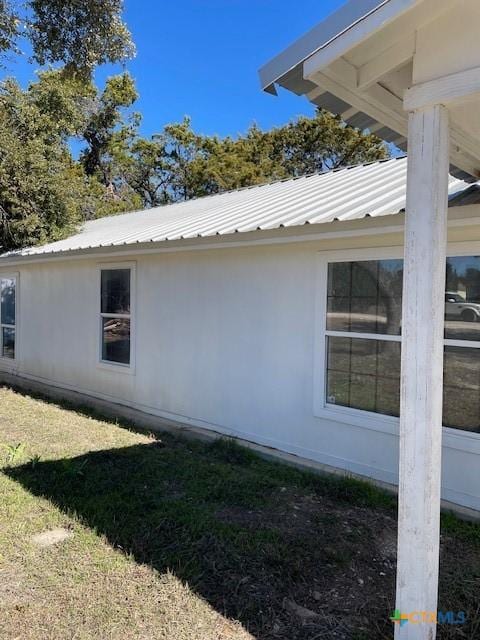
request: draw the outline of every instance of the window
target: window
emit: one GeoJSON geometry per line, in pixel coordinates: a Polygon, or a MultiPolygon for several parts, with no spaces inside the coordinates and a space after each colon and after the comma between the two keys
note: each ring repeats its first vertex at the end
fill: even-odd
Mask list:
{"type": "Polygon", "coordinates": [[[16,332],[16,277],[0,277],[0,357],[15,360],[16,332]]]}
{"type": "Polygon", "coordinates": [[[101,268],[101,319],[101,361],[108,363],[129,366],[131,362],[131,292],[132,268],[101,268]]]}
{"type": "Polygon", "coordinates": [[[458,256],[448,258],[446,267],[445,330],[444,390],[443,425],[480,433],[480,256],[458,256]]]}
{"type": "MultiPolygon", "coordinates": [[[[321,378],[324,391],[322,407],[338,410],[358,410],[389,416],[399,416],[403,261],[399,259],[330,262],[327,267],[326,313],[324,338],[325,358],[325,376],[321,378]]],[[[448,257],[445,298],[438,303],[445,305],[444,406],[442,423],[446,426],[480,433],[480,257],[474,256],[448,257]]]]}
{"type": "Polygon", "coordinates": [[[379,260],[375,261],[340,262],[328,264],[326,335],[326,403],[388,415],[398,415],[400,367],[400,342],[403,266],[402,260],[379,260]]]}

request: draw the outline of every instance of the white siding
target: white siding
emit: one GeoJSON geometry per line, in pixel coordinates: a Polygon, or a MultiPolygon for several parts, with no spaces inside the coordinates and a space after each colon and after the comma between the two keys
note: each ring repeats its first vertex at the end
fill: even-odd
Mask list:
{"type": "MultiPolygon", "coordinates": [[[[316,269],[318,250],[344,249],[364,243],[401,247],[401,236],[379,237],[372,239],[333,240],[272,246],[183,252],[127,257],[128,261],[136,260],[136,366],[134,375],[98,368],[99,291],[98,262],[90,259],[40,263],[19,267],[18,357],[13,370],[22,375],[136,407],[145,411],[233,434],[304,457],[389,482],[397,481],[398,445],[395,425],[372,428],[314,416],[315,297],[317,293],[316,269]]],[[[480,437],[456,432],[444,447],[443,498],[480,510],[480,437]]],[[[473,238],[472,230],[455,230],[467,237],[473,238]]],[[[2,361],[0,367],[9,371],[10,364],[2,361]]]]}

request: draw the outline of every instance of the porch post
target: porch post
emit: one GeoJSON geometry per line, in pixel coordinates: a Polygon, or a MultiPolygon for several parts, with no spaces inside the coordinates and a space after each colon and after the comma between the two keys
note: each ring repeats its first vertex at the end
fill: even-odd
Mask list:
{"type": "MultiPolygon", "coordinates": [[[[437,612],[439,545],[443,371],[443,339],[448,190],[449,146],[448,110],[443,105],[433,105],[411,112],[409,118],[407,194],[405,241],[402,336],[398,545],[396,608],[402,613],[437,612]]],[[[436,624],[428,623],[395,625],[395,640],[435,640],[436,624]]]]}

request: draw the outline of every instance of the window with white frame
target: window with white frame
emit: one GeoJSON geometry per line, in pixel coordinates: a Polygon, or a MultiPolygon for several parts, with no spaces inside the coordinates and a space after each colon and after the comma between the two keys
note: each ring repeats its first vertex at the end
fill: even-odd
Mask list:
{"type": "MultiPolygon", "coordinates": [[[[324,406],[330,409],[340,408],[393,416],[399,416],[403,260],[399,259],[328,262],[325,329],[325,375],[324,406]]],[[[445,336],[443,425],[480,433],[480,256],[448,257],[445,299],[439,300],[439,304],[445,305],[445,336]]]]}
{"type": "Polygon", "coordinates": [[[101,298],[100,305],[101,361],[106,363],[129,366],[131,362],[131,299],[132,269],[125,267],[109,267],[101,269],[101,298]]]}
{"type": "Polygon", "coordinates": [[[326,404],[390,415],[398,415],[399,399],[402,288],[403,266],[402,260],[370,260],[349,262],[333,262],[328,265],[326,323],[326,404]]]}
{"type": "Polygon", "coordinates": [[[16,336],[16,288],[17,281],[16,277],[8,277],[0,276],[0,357],[15,360],[16,336]]]}

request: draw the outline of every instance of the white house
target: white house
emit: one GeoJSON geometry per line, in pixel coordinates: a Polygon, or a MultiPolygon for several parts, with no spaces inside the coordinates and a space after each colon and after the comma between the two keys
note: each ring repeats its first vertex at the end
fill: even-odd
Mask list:
{"type": "MultiPolygon", "coordinates": [[[[397,482],[403,235],[407,158],[399,158],[194,200],[165,207],[88,222],[79,234],[57,243],[0,257],[0,278],[2,289],[1,372],[131,406],[144,412],[236,436],[311,460],[393,484],[397,482]]],[[[450,502],[480,510],[480,335],[480,187],[451,178],[450,192],[446,338],[446,365],[443,497],[450,502]]],[[[443,310],[443,295],[437,305],[443,310]]]]}
{"type": "MultiPolygon", "coordinates": [[[[477,0],[352,0],[261,69],[262,87],[274,94],[276,83],[342,115],[348,122],[365,127],[409,151],[405,228],[400,403],[399,507],[397,585],[397,609],[404,612],[421,611],[431,612],[430,621],[417,625],[396,625],[395,639],[433,640],[436,633],[435,617],[438,589],[440,502],[442,455],[442,422],[449,421],[448,394],[452,378],[447,366],[452,350],[445,346],[444,310],[438,303],[444,294],[448,237],[447,208],[449,162],[456,176],[463,173],[476,180],[480,174],[480,45],[478,37],[480,6],[477,0]]],[[[449,297],[445,307],[461,302],[461,293],[449,297]]],[[[462,393],[462,403],[466,410],[466,395],[462,393]]],[[[474,350],[475,340],[468,339],[474,350]]],[[[447,327],[446,337],[453,336],[447,327]]]]}
{"type": "MultiPolygon", "coordinates": [[[[437,611],[440,488],[445,500],[480,511],[480,323],[480,213],[477,183],[480,172],[480,80],[479,3],[475,0],[353,0],[261,69],[262,86],[273,93],[276,83],[340,114],[348,123],[367,128],[408,151],[410,160],[398,159],[201,199],[168,207],[88,223],[81,233],[65,241],[0,257],[1,307],[1,372],[131,406],[142,411],[240,437],[331,466],[394,484],[399,479],[399,545],[396,606],[402,611],[437,611]]],[[[436,623],[396,627],[396,638],[434,640],[436,623]]]]}

